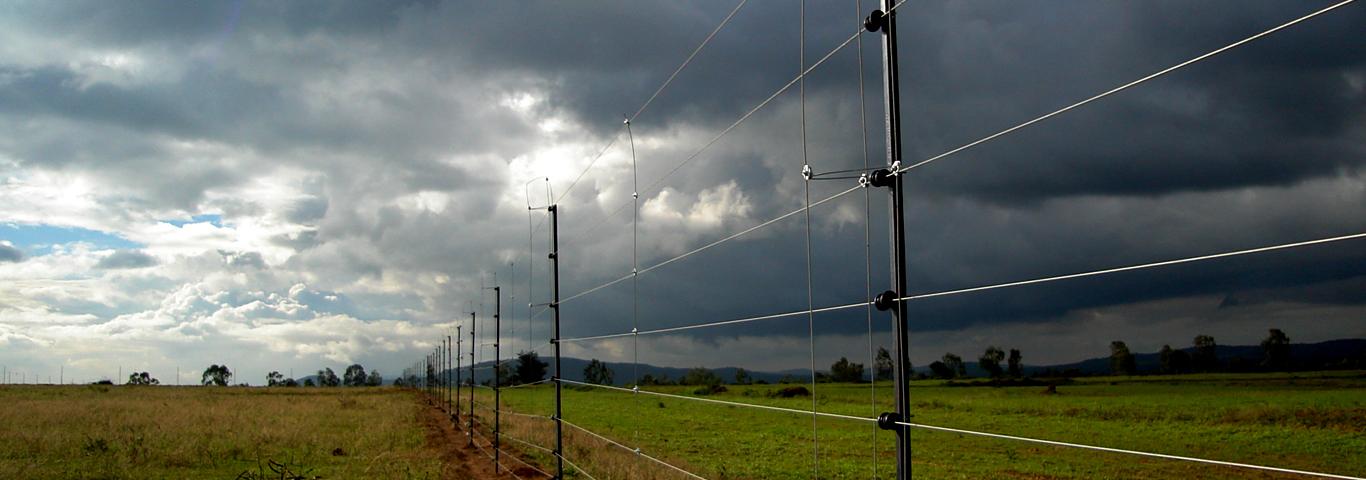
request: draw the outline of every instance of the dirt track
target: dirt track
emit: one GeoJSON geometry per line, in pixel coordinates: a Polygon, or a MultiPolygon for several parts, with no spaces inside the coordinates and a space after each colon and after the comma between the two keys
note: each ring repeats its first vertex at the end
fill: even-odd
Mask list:
{"type": "MultiPolygon", "coordinates": [[[[482,451],[477,447],[469,445],[469,440],[464,431],[456,428],[445,411],[430,402],[420,393],[415,396],[420,405],[420,420],[426,431],[427,445],[438,452],[443,463],[442,478],[452,480],[509,478],[538,479],[546,477],[535,470],[510,459],[505,459],[501,464],[514,470],[510,473],[506,468],[496,472],[492,459],[484,452],[491,452],[491,447],[485,444],[482,451]]],[[[492,432],[479,432],[486,437],[492,432]]],[[[504,447],[505,452],[510,450],[504,447]]]]}

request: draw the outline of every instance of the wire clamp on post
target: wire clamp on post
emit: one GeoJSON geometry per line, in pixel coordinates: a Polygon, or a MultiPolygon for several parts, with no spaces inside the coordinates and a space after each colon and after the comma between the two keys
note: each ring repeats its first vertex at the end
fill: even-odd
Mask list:
{"type": "Polygon", "coordinates": [[[813,175],[813,171],[808,163],[807,165],[803,165],[801,173],[804,179],[808,181],[812,179],[813,175]]]}
{"type": "Polygon", "coordinates": [[[859,175],[858,181],[858,185],[863,188],[868,188],[870,185],[870,181],[868,173],[864,173],[859,175]]]}
{"type": "Polygon", "coordinates": [[[886,187],[890,188],[894,186],[894,179],[897,174],[895,164],[891,168],[874,170],[869,178],[869,185],[876,187],[886,187]]]}
{"type": "Polygon", "coordinates": [[[885,32],[887,28],[887,14],[880,10],[873,10],[864,21],[864,28],[869,32],[885,32]]]}
{"type": "Polygon", "coordinates": [[[898,428],[898,422],[902,422],[900,415],[894,412],[885,412],[880,414],[877,420],[877,424],[881,430],[896,430],[901,431],[898,428]]]}
{"type": "Polygon", "coordinates": [[[632,393],[634,394],[638,394],[639,392],[639,386],[637,385],[633,385],[632,389],[632,393]]]}
{"type": "Polygon", "coordinates": [[[887,311],[896,307],[898,296],[895,292],[889,290],[879,294],[875,298],[873,302],[874,306],[880,311],[887,311]]]}

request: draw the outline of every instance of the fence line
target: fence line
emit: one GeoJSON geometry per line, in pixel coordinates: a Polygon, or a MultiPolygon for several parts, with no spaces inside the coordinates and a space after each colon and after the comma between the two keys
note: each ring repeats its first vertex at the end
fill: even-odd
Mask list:
{"type": "Polygon", "coordinates": [[[1073,443],[991,433],[905,422],[893,422],[899,425],[915,428],[954,433],[1020,441],[1066,447],[1142,456],[1217,465],[1276,472],[1328,478],[1351,480],[1366,480],[1360,477],[1356,477],[1251,464],[1239,463],[1184,456],[1138,451],[1073,443]]]}
{"type": "MultiPolygon", "coordinates": [[[[556,336],[558,336],[559,306],[565,302],[575,300],[629,279],[634,280],[640,275],[663,267],[775,224],[798,214],[806,215],[808,305],[806,309],[788,312],[750,316],[726,320],[646,330],[634,326],[630,332],[566,338],[554,338],[550,342],[531,349],[531,353],[550,346],[556,346],[556,369],[554,377],[521,385],[504,387],[479,385],[471,378],[469,387],[485,388],[497,392],[504,388],[515,388],[555,382],[558,408],[560,388],[567,384],[630,393],[634,395],[641,394],[743,408],[758,409],[813,416],[813,453],[816,457],[812,472],[819,472],[819,448],[814,437],[815,419],[825,417],[874,423],[886,429],[900,428],[898,433],[916,429],[969,435],[1083,449],[1257,470],[1340,479],[1366,480],[1355,477],[1208,459],[1105,447],[930,425],[903,421],[897,418],[871,418],[818,411],[814,395],[811,410],[805,410],[643,390],[636,385],[629,389],[610,385],[601,385],[565,379],[559,369],[559,342],[586,342],[606,339],[630,337],[634,339],[641,335],[666,333],[739,324],[804,315],[808,315],[812,364],[811,369],[813,390],[816,383],[814,325],[814,314],[856,308],[869,309],[869,339],[870,359],[872,354],[871,306],[882,308],[893,302],[898,305],[912,301],[1082,278],[1232,257],[1366,238],[1366,233],[1360,233],[1197,256],[1076,273],[927,293],[912,294],[902,291],[878,300],[867,298],[863,301],[817,308],[812,304],[811,269],[812,256],[810,232],[810,209],[842,197],[858,190],[880,185],[874,177],[880,175],[896,178],[899,185],[901,175],[915,169],[1007,135],[1192,65],[1344,6],[1355,2],[1355,0],[1343,0],[1290,21],[1163,69],[1040,116],[923,160],[903,166],[899,160],[899,149],[895,154],[889,153],[889,164],[886,170],[872,171],[867,164],[866,124],[864,127],[864,169],[837,170],[815,175],[806,160],[805,77],[855,41],[859,39],[859,86],[861,109],[864,96],[863,92],[861,31],[852,35],[808,67],[805,55],[806,27],[805,1],[801,2],[800,66],[798,75],[746,112],[661,176],[647,186],[645,190],[653,190],[709,149],[753,116],[795,85],[801,88],[803,173],[806,196],[802,207],[770,219],[678,255],[668,258],[643,269],[639,268],[634,245],[631,273],[608,281],[562,299],[540,304],[528,303],[528,323],[550,310],[556,310],[556,336]],[[859,172],[861,176],[825,177],[831,179],[847,179],[858,178],[858,184],[813,203],[810,198],[810,181],[823,175],[859,172]],[[536,306],[545,307],[534,313],[529,311],[536,306]]],[[[637,111],[623,122],[628,135],[632,135],[632,167],[634,176],[634,140],[629,124],[650,106],[672,83],[677,77],[746,4],[748,0],[741,0],[729,13],[654,92],[637,111]]],[[[584,433],[693,478],[704,479],[698,475],[641,452],[639,447],[630,447],[564,419],[560,414],[546,416],[507,411],[511,415],[556,421],[559,424],[565,424],[584,433]]],[[[554,198],[545,208],[553,213],[556,207],[617,141],[621,135],[618,131],[558,197],[553,196],[547,177],[547,199],[554,198]]],[[[436,354],[428,356],[425,364],[427,375],[423,378],[421,387],[431,396],[444,387],[449,395],[450,383],[436,378],[431,373],[433,360],[446,364],[451,357],[445,350],[438,349],[436,354]]],[[[497,455],[490,454],[484,447],[474,440],[476,436],[488,443],[497,452],[507,454],[497,444],[478,432],[474,426],[476,422],[484,427],[490,427],[471,410],[469,428],[470,442],[499,466],[517,478],[516,473],[499,463],[497,455]]],[[[568,459],[559,445],[553,450],[510,436],[503,435],[496,420],[493,429],[495,438],[506,437],[526,446],[550,453],[554,457],[590,479],[596,480],[593,475],[568,459]]],[[[869,275],[871,275],[871,245],[867,232],[871,214],[867,206],[870,197],[865,189],[865,249],[869,275]]],[[[628,205],[638,205],[639,192],[632,180],[633,198],[631,203],[624,204],[598,222],[608,221],[628,205]]],[[[491,408],[486,404],[475,401],[471,390],[470,405],[503,414],[502,406],[496,403],[491,408]]],[[[876,32],[878,11],[864,23],[867,30],[876,32]]],[[[544,475],[554,476],[513,455],[509,456],[544,475]]],[[[497,358],[494,365],[469,368],[473,370],[495,369],[504,363],[497,358]]],[[[535,233],[540,226],[529,226],[533,253],[535,233]]],[[[906,0],[901,0],[888,8],[888,14],[904,4],[906,0]]],[[[909,475],[909,449],[906,453],[907,469],[904,473],[898,469],[898,475],[909,475]]],[[[555,264],[556,280],[555,294],[558,298],[558,263],[555,264]]],[[[866,294],[871,294],[871,276],[866,286],[866,294]]],[[[502,337],[491,343],[476,346],[496,346],[502,337]]],[[[873,467],[876,471],[876,445],[874,445],[873,467]]],[[[559,251],[551,251],[551,259],[555,258],[559,251]]],[[[419,362],[414,371],[425,363],[419,362]]],[[[450,346],[448,342],[443,348],[449,350],[450,346]]],[[[889,105],[897,105],[894,101],[889,100],[889,105]]],[[[636,227],[633,217],[633,236],[636,227]]],[[[532,210],[528,196],[528,210],[532,210]]],[[[481,295],[480,309],[484,308],[481,295]]],[[[469,355],[473,363],[474,352],[469,355]]],[[[885,23],[882,28],[891,29],[885,23]]],[[[459,414],[457,409],[452,419],[459,414]]],[[[888,120],[889,125],[896,122],[888,120]]]]}

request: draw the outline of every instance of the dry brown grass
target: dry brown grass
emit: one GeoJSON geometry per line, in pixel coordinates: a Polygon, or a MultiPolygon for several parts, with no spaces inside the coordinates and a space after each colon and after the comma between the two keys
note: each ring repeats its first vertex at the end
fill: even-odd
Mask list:
{"type": "Polygon", "coordinates": [[[424,435],[411,394],[391,388],[271,388],[80,386],[8,387],[0,388],[0,472],[11,478],[233,478],[242,473],[270,472],[266,465],[271,461],[286,465],[293,473],[326,478],[437,478],[441,465],[436,453],[425,447],[424,435]]]}

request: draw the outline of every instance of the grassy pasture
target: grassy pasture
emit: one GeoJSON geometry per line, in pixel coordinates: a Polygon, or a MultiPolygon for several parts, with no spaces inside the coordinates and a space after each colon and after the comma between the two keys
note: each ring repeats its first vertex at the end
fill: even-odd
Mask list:
{"type": "Polygon", "coordinates": [[[0,387],[0,477],[57,479],[186,478],[234,479],[246,471],[250,478],[281,478],[269,469],[270,460],[286,465],[294,474],[325,478],[436,478],[442,466],[437,454],[424,447],[424,431],[417,417],[418,406],[411,393],[391,388],[247,388],[80,386],[7,386],[0,387]],[[265,477],[249,476],[265,472],[265,477]]]}
{"type": "MultiPolygon", "coordinates": [[[[912,387],[914,421],[925,424],[1110,447],[1366,477],[1366,372],[1334,372],[1310,374],[1240,374],[1091,378],[1058,387],[1058,395],[1043,394],[1042,387],[950,387],[939,381],[918,381],[912,387]]],[[[894,468],[894,435],[877,431],[871,423],[758,410],[605,390],[565,388],[564,419],[709,478],[808,478],[816,467],[821,478],[874,478],[890,478],[894,468]],[[812,451],[813,429],[820,449],[812,451]]],[[[916,478],[976,479],[983,478],[1303,478],[1294,476],[915,429],[912,437],[916,478]]],[[[637,462],[633,455],[566,426],[567,456],[597,478],[685,478],[646,462],[637,462]]],[[[891,407],[890,385],[880,383],[871,399],[868,385],[820,384],[815,400],[820,411],[867,417],[891,407]]],[[[779,385],[734,386],[709,398],[810,410],[812,397],[776,398],[770,395],[779,385]]],[[[553,387],[540,386],[502,391],[504,409],[547,416],[553,409],[553,387]]],[[[553,446],[553,424],[545,419],[503,415],[504,433],[547,447],[553,446]]],[[[491,424],[492,391],[476,389],[476,414],[491,424]]],[[[542,465],[554,465],[550,457],[530,448],[519,449],[542,465]]],[[[650,387],[658,391],[691,396],[693,387],[650,387]]]]}
{"type": "MultiPolygon", "coordinates": [[[[296,473],[327,478],[439,478],[443,459],[432,448],[411,393],[393,389],[296,389],[168,387],[0,386],[0,478],[237,478],[242,472],[259,473],[269,460],[283,463],[296,473]]],[[[912,385],[915,422],[1022,436],[1358,476],[1366,475],[1366,371],[1312,374],[1237,374],[1085,379],[1058,387],[1058,395],[1045,395],[1040,387],[951,387],[934,380],[912,385]]],[[[565,419],[709,478],[808,478],[817,467],[821,478],[874,478],[890,478],[893,471],[893,436],[865,422],[742,408],[598,389],[565,388],[565,419]],[[820,448],[813,450],[813,428],[820,448]]],[[[1298,478],[1293,476],[918,430],[913,435],[915,476],[919,478],[1298,478]]],[[[597,478],[685,478],[566,425],[567,456],[597,478]]],[[[870,398],[869,385],[818,384],[815,399],[820,411],[867,417],[890,407],[890,385],[879,383],[870,398]]],[[[771,395],[780,385],[734,386],[709,398],[803,409],[811,409],[812,397],[778,398],[771,395]]],[[[553,387],[539,386],[502,391],[504,410],[545,416],[553,411],[553,387]]],[[[503,414],[503,431],[508,435],[552,448],[555,432],[549,419],[503,414]]],[[[554,461],[542,452],[506,439],[502,445],[552,472],[554,461]]],[[[478,422],[492,424],[492,391],[476,389],[478,422]]],[[[651,387],[669,393],[692,395],[692,387],[651,387]]]]}

